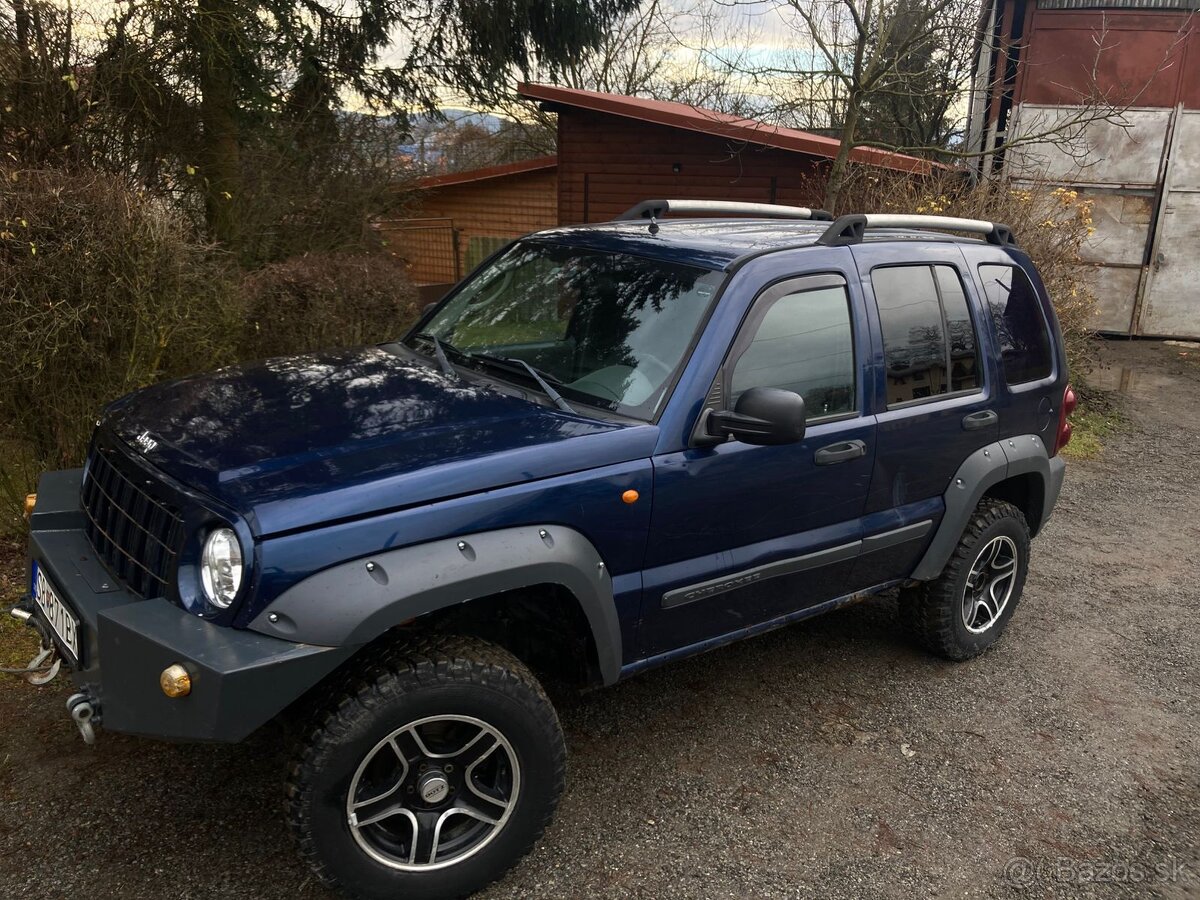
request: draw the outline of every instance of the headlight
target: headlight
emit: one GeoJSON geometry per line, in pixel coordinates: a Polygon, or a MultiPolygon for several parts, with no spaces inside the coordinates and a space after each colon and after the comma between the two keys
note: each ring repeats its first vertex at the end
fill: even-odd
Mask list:
{"type": "Polygon", "coordinates": [[[201,583],[205,597],[211,604],[221,609],[228,608],[236,596],[242,579],[243,559],[240,545],[234,530],[227,528],[218,528],[209,535],[204,544],[200,563],[201,583]]]}

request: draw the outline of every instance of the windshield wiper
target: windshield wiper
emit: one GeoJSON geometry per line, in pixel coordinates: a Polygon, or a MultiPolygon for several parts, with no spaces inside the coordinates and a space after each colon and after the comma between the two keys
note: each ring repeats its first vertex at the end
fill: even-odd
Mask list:
{"type": "Polygon", "coordinates": [[[427,332],[420,332],[416,337],[430,342],[433,346],[436,358],[441,368],[446,375],[460,381],[461,376],[449,361],[442,342],[439,338],[432,334],[427,332]]]}
{"type": "Polygon", "coordinates": [[[471,353],[468,357],[508,368],[518,366],[528,373],[558,408],[567,412],[574,413],[574,409],[570,405],[555,389],[547,378],[535,367],[523,360],[515,357],[499,357],[484,353],[471,353]]]}

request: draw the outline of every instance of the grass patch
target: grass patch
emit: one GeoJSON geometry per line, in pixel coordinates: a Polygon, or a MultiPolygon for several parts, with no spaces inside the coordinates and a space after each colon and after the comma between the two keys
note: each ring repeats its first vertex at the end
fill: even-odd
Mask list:
{"type": "Polygon", "coordinates": [[[1071,459],[1080,460],[1093,460],[1100,456],[1108,439],[1123,429],[1125,419],[1118,409],[1111,403],[1095,402],[1089,397],[1081,397],[1080,408],[1070,417],[1073,429],[1071,442],[1062,450],[1063,455],[1071,459]]]}
{"type": "MultiPolygon", "coordinates": [[[[0,618],[0,666],[12,668],[23,667],[36,655],[40,647],[38,636],[34,630],[5,613],[0,618]]],[[[9,598],[5,599],[4,607],[10,605],[9,598]]]]}
{"type": "Polygon", "coordinates": [[[35,631],[9,615],[6,610],[19,601],[27,589],[27,565],[23,540],[0,540],[0,667],[24,667],[40,649],[40,641],[35,631]]]}

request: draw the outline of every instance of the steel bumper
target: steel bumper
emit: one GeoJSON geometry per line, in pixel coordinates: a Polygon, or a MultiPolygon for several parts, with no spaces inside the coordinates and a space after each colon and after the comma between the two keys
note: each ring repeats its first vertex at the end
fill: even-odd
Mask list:
{"type": "MultiPolygon", "coordinates": [[[[128,593],[97,559],[83,529],[84,517],[79,507],[80,469],[44,474],[31,520],[29,554],[48,578],[57,595],[80,618],[79,660],[66,659],[73,681],[95,706],[95,722],[110,730],[171,740],[235,742],[243,739],[303,695],[351,655],[356,648],[303,644],[210,623],[177,607],[164,598],[140,599],[128,593]],[[186,697],[168,698],[160,688],[160,673],[173,664],[183,665],[190,677],[191,691],[186,697]]],[[[41,621],[42,613],[29,598],[22,605],[41,621]]]]}

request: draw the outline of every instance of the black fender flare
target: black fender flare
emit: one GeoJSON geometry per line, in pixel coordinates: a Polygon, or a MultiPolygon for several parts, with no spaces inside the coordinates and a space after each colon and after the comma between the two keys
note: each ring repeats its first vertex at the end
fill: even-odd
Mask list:
{"type": "Polygon", "coordinates": [[[560,585],[576,598],[590,626],[603,682],[610,685],[618,679],[622,661],[621,636],[610,573],[594,546],[582,533],[564,526],[550,524],[517,527],[474,533],[377,553],[329,567],[288,588],[249,624],[251,630],[287,640],[330,647],[363,645],[401,623],[447,607],[505,591],[549,583],[560,585]]]}
{"type": "Polygon", "coordinates": [[[1031,473],[1041,477],[1043,484],[1043,510],[1039,526],[1047,520],[1058,496],[1065,469],[1062,459],[1050,457],[1042,439],[1036,435],[1027,434],[1000,440],[977,450],[961,464],[944,495],[945,513],[925,553],[912,574],[913,579],[925,581],[938,578],[959,541],[972,513],[988,489],[1011,477],[1031,473]]]}

